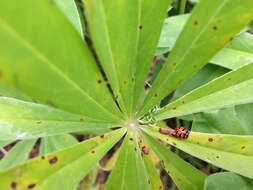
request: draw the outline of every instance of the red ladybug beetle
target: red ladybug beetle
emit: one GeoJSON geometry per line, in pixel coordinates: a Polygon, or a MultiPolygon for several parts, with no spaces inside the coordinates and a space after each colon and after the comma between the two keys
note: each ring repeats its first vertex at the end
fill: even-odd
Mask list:
{"type": "Polygon", "coordinates": [[[175,129],[173,134],[172,135],[178,138],[180,138],[184,139],[188,138],[190,131],[184,128],[185,127],[179,127],[181,128],[177,128],[175,129]]]}

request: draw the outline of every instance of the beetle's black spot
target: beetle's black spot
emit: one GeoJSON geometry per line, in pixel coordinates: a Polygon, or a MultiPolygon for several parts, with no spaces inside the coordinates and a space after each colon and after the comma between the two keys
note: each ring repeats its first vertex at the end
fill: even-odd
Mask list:
{"type": "Polygon", "coordinates": [[[139,29],[142,30],[143,28],[142,24],[141,26],[140,24],[139,29]]]}
{"type": "Polygon", "coordinates": [[[59,158],[55,157],[51,159],[50,158],[49,162],[51,165],[56,163],[58,160],[58,159],[59,158]]]}
{"type": "Polygon", "coordinates": [[[35,184],[30,184],[28,187],[28,189],[31,189],[35,187],[37,185],[35,184]]]}
{"type": "Polygon", "coordinates": [[[209,143],[210,142],[213,142],[215,140],[212,138],[208,138],[209,143]]]}
{"type": "Polygon", "coordinates": [[[216,30],[218,29],[217,26],[214,26],[213,29],[216,30]]]}
{"type": "Polygon", "coordinates": [[[101,135],[100,138],[104,138],[104,135],[101,135]]]}
{"type": "Polygon", "coordinates": [[[242,146],[241,148],[242,150],[245,149],[245,146],[242,146]]]}
{"type": "Polygon", "coordinates": [[[198,21],[196,21],[195,20],[194,25],[198,25],[198,21]]]}
{"type": "Polygon", "coordinates": [[[97,80],[97,83],[100,84],[103,82],[101,80],[97,80]]]}
{"type": "Polygon", "coordinates": [[[12,182],[11,184],[11,188],[14,189],[16,189],[17,185],[17,183],[16,182],[12,182]]]}

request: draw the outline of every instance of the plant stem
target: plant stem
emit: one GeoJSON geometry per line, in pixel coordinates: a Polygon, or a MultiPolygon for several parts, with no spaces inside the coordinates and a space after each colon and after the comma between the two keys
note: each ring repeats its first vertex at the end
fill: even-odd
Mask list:
{"type": "Polygon", "coordinates": [[[180,5],[180,11],[179,12],[180,14],[184,14],[185,13],[185,9],[187,0],[181,0],[180,5]]]}

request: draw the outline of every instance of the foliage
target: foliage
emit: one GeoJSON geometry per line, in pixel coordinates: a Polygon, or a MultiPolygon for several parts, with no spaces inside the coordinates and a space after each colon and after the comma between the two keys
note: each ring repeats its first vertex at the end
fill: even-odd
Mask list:
{"type": "Polygon", "coordinates": [[[160,180],[160,174],[166,172],[180,190],[225,189],[228,185],[233,189],[253,189],[253,130],[252,126],[253,94],[253,36],[249,31],[253,17],[253,1],[229,0],[195,1],[188,7],[187,1],[176,1],[158,0],[85,0],[77,5],[74,0],[32,0],[14,1],[0,0],[0,148],[6,154],[4,147],[10,144],[12,148],[0,161],[0,189],[9,190],[24,190],[28,189],[43,190],[61,189],[66,190],[98,189],[95,181],[100,169],[111,171],[104,190],[120,189],[129,189],[140,190],[169,189],[165,182],[160,180]],[[161,134],[161,130],[173,131],[172,127],[178,126],[181,121],[187,129],[193,121],[193,128],[188,139],[179,139],[172,135],[161,134]],[[192,165],[200,165],[201,159],[211,167],[217,167],[233,172],[224,172],[208,176],[210,173],[201,168],[197,169],[192,165]],[[36,158],[31,159],[30,150],[40,144],[40,149],[36,158]],[[177,123],[170,128],[161,121],[176,118],[177,123]],[[80,142],[75,137],[80,134],[85,135],[87,140],[80,142]],[[103,167],[100,161],[109,156],[103,167]],[[146,80],[151,67],[153,75],[146,80]],[[185,162],[186,152],[189,163],[185,162]],[[171,15],[178,11],[180,15],[171,15]]]}

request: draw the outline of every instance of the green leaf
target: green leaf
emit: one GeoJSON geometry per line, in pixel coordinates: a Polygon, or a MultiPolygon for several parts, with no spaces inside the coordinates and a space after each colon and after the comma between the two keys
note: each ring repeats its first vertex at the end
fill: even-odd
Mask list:
{"type": "MultiPolygon", "coordinates": [[[[253,58],[253,35],[249,34],[250,33],[244,32],[250,27],[248,26],[243,29],[241,34],[235,37],[229,44],[215,55],[209,62],[227,68],[232,69],[236,69],[248,63],[252,62],[253,58]]],[[[157,51],[156,50],[156,55],[160,55],[166,53],[171,50],[174,45],[186,22],[190,15],[186,14],[187,15],[182,15],[171,17],[165,20],[157,51]]]]}
{"type": "Polygon", "coordinates": [[[162,162],[163,163],[166,170],[176,184],[180,190],[202,190],[204,186],[204,183],[206,176],[201,172],[183,160],[166,148],[156,141],[156,140],[144,133],[142,133],[142,135],[149,145],[151,149],[154,153],[162,162]]]}
{"type": "Polygon", "coordinates": [[[20,92],[17,92],[17,91],[7,87],[5,85],[1,84],[0,85],[0,96],[11,97],[26,101],[32,101],[31,98],[28,97],[20,92]]]}
{"type": "Polygon", "coordinates": [[[22,141],[17,144],[6,154],[2,160],[0,160],[0,172],[1,172],[5,170],[9,169],[20,164],[24,162],[28,159],[29,153],[33,147],[36,141],[36,139],[31,139],[33,140],[28,140],[22,141]]]}
{"type": "Polygon", "coordinates": [[[246,177],[253,178],[253,141],[253,136],[226,135],[212,134],[191,132],[188,139],[180,139],[159,133],[159,128],[152,127],[143,127],[142,129],[148,134],[153,137],[158,138],[167,143],[189,154],[221,168],[235,172],[246,177]]]}
{"type": "Polygon", "coordinates": [[[249,190],[253,189],[253,183],[252,179],[251,182],[248,180],[242,177],[231,172],[222,172],[224,173],[220,173],[214,174],[210,176],[206,179],[205,186],[204,190],[227,190],[229,186],[229,190],[239,190],[237,189],[244,190],[249,190]]]}
{"type": "Polygon", "coordinates": [[[140,0],[124,0],[120,1],[102,0],[84,0],[85,8],[87,16],[88,24],[93,44],[97,54],[114,92],[115,97],[120,105],[122,111],[126,113],[130,113],[132,102],[133,80],[136,62],[137,46],[139,33],[140,11],[140,0]]]}
{"type": "Polygon", "coordinates": [[[205,121],[194,121],[192,129],[192,131],[200,132],[213,133],[233,134],[238,135],[253,135],[253,127],[252,129],[253,121],[252,117],[253,111],[253,104],[243,104],[245,105],[241,105],[230,108],[209,112],[199,113],[200,117],[205,121]]]}
{"type": "Polygon", "coordinates": [[[40,149],[40,155],[42,155],[57,151],[58,150],[59,150],[73,146],[78,143],[77,139],[71,135],[67,134],[62,134],[64,135],[59,135],[46,137],[41,140],[40,149]]]}
{"type": "Polygon", "coordinates": [[[166,13],[171,2],[170,0],[161,0],[157,1],[151,0],[140,0],[141,4],[141,11],[140,24],[139,28],[140,30],[137,54],[136,63],[136,74],[133,100],[134,98],[133,109],[135,112],[140,106],[142,100],[143,100],[144,84],[146,80],[156,49],[159,39],[162,27],[166,13]]]}
{"type": "Polygon", "coordinates": [[[102,130],[110,128],[117,125],[113,125],[109,123],[105,123],[85,117],[78,115],[66,112],[44,105],[34,103],[26,102],[12,98],[0,97],[0,140],[7,140],[26,139],[42,137],[57,135],[65,133],[76,132],[81,131],[85,131],[90,134],[96,133],[102,130]]]}
{"type": "Polygon", "coordinates": [[[116,163],[114,169],[113,169],[105,186],[105,190],[117,189],[118,190],[127,190],[131,189],[138,190],[143,190],[143,189],[147,190],[151,189],[148,183],[148,179],[145,168],[144,163],[141,157],[141,153],[138,144],[138,140],[136,136],[132,131],[128,131],[128,132],[120,149],[121,149],[116,163]]]}
{"type": "Polygon", "coordinates": [[[162,69],[144,101],[143,105],[140,109],[138,116],[143,116],[146,112],[157,104],[180,84],[201,68],[220,50],[230,41],[231,37],[233,37],[250,22],[253,17],[253,1],[229,0],[213,0],[211,5],[209,1],[202,1],[196,6],[187,22],[174,47],[169,56],[166,64],[162,69]]]}
{"type": "Polygon", "coordinates": [[[153,190],[162,189],[163,185],[161,180],[160,177],[160,171],[156,168],[159,167],[160,163],[156,156],[155,156],[146,142],[140,137],[139,138],[139,142],[142,152],[142,157],[144,162],[148,177],[148,182],[150,185],[150,189],[153,190]]]}
{"type": "Polygon", "coordinates": [[[105,82],[86,43],[81,38],[79,34],[65,16],[61,12],[53,1],[46,1],[40,0],[38,1],[28,0],[13,2],[6,0],[1,0],[0,5],[1,9],[0,16],[0,52],[1,61],[0,66],[1,77],[0,81],[8,86],[12,87],[21,91],[40,102],[53,105],[64,110],[101,120],[116,122],[121,122],[122,115],[113,100],[105,82]],[[19,21],[22,17],[22,22],[19,21]]]}
{"type": "Polygon", "coordinates": [[[240,104],[244,104],[253,102],[253,75],[251,74],[253,71],[253,62],[237,70],[230,72],[223,76],[217,79],[212,81],[201,87],[191,92],[167,106],[156,114],[156,118],[160,120],[161,119],[169,118],[177,116],[186,115],[194,113],[206,111],[215,110],[240,104]]]}
{"type": "Polygon", "coordinates": [[[60,9],[68,19],[73,25],[81,37],[82,38],[84,37],[83,26],[81,22],[80,15],[78,11],[77,6],[75,2],[75,0],[54,0],[56,4],[57,4],[60,9]]]}
{"type": "Polygon", "coordinates": [[[16,190],[31,189],[31,187],[35,187],[36,190],[54,189],[58,189],[60,183],[61,185],[64,178],[64,185],[60,186],[62,190],[67,190],[74,189],[81,180],[97,163],[104,155],[125,133],[125,129],[120,129],[107,134],[102,137],[104,138],[99,137],[93,138],[89,140],[85,141],[74,146],[51,154],[40,157],[27,162],[18,167],[9,170],[3,173],[0,173],[0,189],[11,190],[14,184],[16,186],[16,190]]]}

